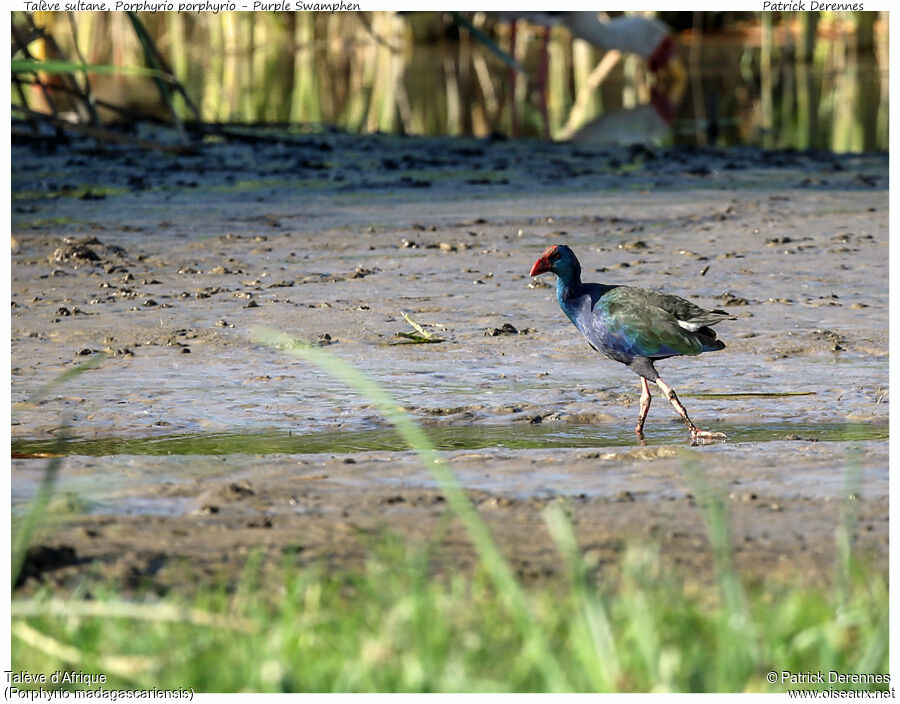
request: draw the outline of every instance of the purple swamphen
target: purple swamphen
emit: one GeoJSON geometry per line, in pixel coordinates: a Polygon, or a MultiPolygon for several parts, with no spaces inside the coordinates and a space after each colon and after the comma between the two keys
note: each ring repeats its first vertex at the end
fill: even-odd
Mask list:
{"type": "Polygon", "coordinates": [[[725,346],[717,337],[711,326],[736,317],[722,310],[706,310],[680,297],[651,290],[625,286],[581,282],[581,267],[573,251],[567,245],[556,245],[548,248],[532,267],[532,277],[550,271],[557,275],[557,299],[562,310],[588,341],[593,349],[627,366],[641,377],[640,415],[634,432],[643,439],[643,427],[651,402],[649,382],[654,382],[662,391],[689,428],[692,442],[727,438],[723,433],[700,430],[691,420],[673,389],[663,382],[654,366],[654,361],[682,355],[698,355],[704,352],[722,350],[725,346]]]}

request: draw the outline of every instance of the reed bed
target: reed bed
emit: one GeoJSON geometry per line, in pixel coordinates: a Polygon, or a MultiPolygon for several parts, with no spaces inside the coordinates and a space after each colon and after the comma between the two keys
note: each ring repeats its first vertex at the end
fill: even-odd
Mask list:
{"type": "MultiPolygon", "coordinates": [[[[226,13],[164,13],[139,15],[150,37],[197,105],[199,115],[178,95],[172,101],[177,120],[200,119],[209,123],[297,123],[310,126],[335,125],[350,131],[484,136],[511,130],[513,108],[519,114],[523,136],[540,136],[543,132],[533,83],[540,43],[537,30],[521,24],[515,60],[525,71],[514,76],[501,56],[508,43],[509,26],[479,12],[465,22],[501,50],[499,54],[446,13],[226,13]]],[[[753,142],[765,147],[854,151],[888,149],[887,23],[883,12],[828,13],[759,13],[758,19],[728,27],[726,34],[704,34],[699,25],[681,36],[681,52],[691,68],[687,86],[665,87],[673,103],[686,102],[668,140],[729,144],[753,142]]],[[[566,139],[600,116],[650,103],[651,80],[639,59],[601,52],[557,27],[551,36],[548,87],[551,136],[566,139]]],[[[49,31],[64,58],[82,57],[87,64],[145,65],[146,51],[125,13],[58,13],[36,13],[36,20],[49,31]]],[[[163,118],[171,111],[149,79],[124,75],[90,75],[95,95],[163,118]]],[[[53,59],[46,47],[36,46],[38,58],[53,59]]],[[[100,107],[102,118],[119,117],[100,107]]]]}

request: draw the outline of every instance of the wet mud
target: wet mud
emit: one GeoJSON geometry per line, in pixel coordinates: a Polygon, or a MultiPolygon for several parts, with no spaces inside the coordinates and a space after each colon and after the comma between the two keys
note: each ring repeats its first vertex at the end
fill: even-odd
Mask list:
{"type": "Polygon", "coordinates": [[[323,346],[378,379],[433,436],[517,569],[527,579],[546,579],[562,569],[540,513],[549,501],[567,501],[584,548],[609,565],[631,541],[657,543],[665,560],[710,579],[713,562],[696,492],[711,488],[728,502],[737,564],[749,575],[827,579],[832,572],[836,527],[852,506],[859,549],[886,566],[888,517],[887,156],[699,149],[603,149],[498,140],[423,139],[326,133],[212,144],[189,158],[106,151],[78,142],[48,150],[31,144],[13,145],[12,289],[13,512],[25,511],[51,454],[66,454],[49,518],[25,566],[21,589],[47,583],[67,588],[89,574],[132,588],[191,590],[198,584],[237,579],[250,552],[337,568],[361,564],[381,531],[435,544],[434,570],[448,572],[473,566],[474,554],[432,478],[370,404],[317,369],[253,342],[252,329],[261,324],[323,346]],[[654,398],[641,446],[633,434],[640,391],[637,376],[593,352],[559,311],[549,277],[530,279],[528,269],[546,245],[566,242],[580,256],[586,280],[657,288],[740,316],[718,328],[727,350],[658,365],[699,425],[728,432],[728,443],[695,447],[663,398],[654,398]],[[49,390],[46,383],[98,351],[107,355],[98,367],[49,390]],[[58,443],[64,421],[73,440],[58,443]]]}

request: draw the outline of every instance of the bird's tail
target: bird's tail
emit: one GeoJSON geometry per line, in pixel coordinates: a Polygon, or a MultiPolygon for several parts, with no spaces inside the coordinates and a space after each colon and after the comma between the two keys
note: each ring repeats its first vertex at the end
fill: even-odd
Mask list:
{"type": "Polygon", "coordinates": [[[731,314],[724,310],[718,309],[716,310],[708,311],[704,314],[693,319],[692,322],[700,322],[707,326],[714,325],[725,320],[733,320],[737,319],[737,316],[731,314]]]}
{"type": "Polygon", "coordinates": [[[705,326],[698,329],[694,334],[701,343],[703,352],[723,350],[726,346],[725,343],[718,339],[715,331],[711,327],[705,326]]]}

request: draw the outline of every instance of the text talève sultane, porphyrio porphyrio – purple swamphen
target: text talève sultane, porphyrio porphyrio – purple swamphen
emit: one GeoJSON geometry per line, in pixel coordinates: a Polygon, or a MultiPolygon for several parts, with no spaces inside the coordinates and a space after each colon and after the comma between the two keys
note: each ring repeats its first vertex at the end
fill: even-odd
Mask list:
{"type": "Polygon", "coordinates": [[[655,361],[683,355],[695,356],[705,352],[722,350],[725,346],[717,337],[711,326],[736,317],[722,310],[706,310],[680,297],[650,290],[620,285],[609,285],[581,282],[581,265],[572,250],[567,245],[556,245],[548,248],[532,267],[532,277],[550,271],[557,276],[557,299],[562,310],[595,350],[618,362],[624,364],[641,377],[640,413],[635,432],[643,439],[643,427],[651,402],[649,382],[654,382],[662,391],[689,428],[692,441],[726,439],[723,433],[700,430],[691,420],[676,394],[660,377],[654,365],[655,361]]]}

